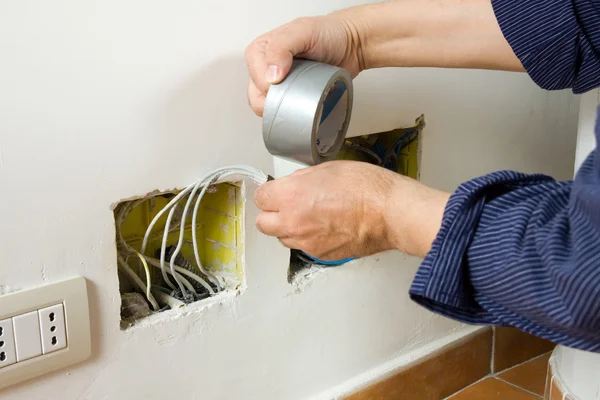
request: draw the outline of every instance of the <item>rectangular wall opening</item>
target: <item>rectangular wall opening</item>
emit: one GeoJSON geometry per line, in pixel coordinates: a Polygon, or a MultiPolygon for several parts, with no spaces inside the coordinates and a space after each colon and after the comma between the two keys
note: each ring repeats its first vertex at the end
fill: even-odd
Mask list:
{"type": "Polygon", "coordinates": [[[142,244],[151,220],[179,193],[176,191],[150,194],[142,198],[124,201],[118,204],[114,211],[116,230],[117,261],[119,268],[119,287],[121,295],[121,328],[126,329],[142,319],[148,318],[164,311],[185,307],[198,302],[207,302],[224,293],[240,291],[244,282],[243,247],[244,201],[241,184],[225,182],[213,185],[206,190],[199,204],[195,226],[193,226],[193,209],[200,190],[194,196],[184,222],[183,212],[190,195],[184,196],[172,212],[165,241],[165,230],[170,213],[166,212],[157,220],[148,236],[147,244],[142,254],[142,244]],[[180,250],[176,253],[183,226],[180,250]]]}
{"type": "Polygon", "coordinates": [[[416,121],[414,126],[399,128],[390,131],[368,134],[346,139],[344,144],[336,159],[358,161],[371,163],[415,179],[419,179],[419,163],[420,141],[421,134],[425,125],[424,116],[420,116],[416,121]]]}

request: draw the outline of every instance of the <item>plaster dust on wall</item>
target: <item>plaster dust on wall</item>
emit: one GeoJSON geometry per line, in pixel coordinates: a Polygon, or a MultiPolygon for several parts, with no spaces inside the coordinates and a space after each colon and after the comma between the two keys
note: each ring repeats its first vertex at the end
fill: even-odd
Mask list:
{"type": "MultiPolygon", "coordinates": [[[[63,0],[58,2],[5,2],[0,5],[0,51],[4,58],[0,74],[0,144],[3,161],[0,184],[5,193],[0,213],[2,224],[0,251],[11,259],[0,266],[0,284],[15,290],[43,283],[42,268],[49,283],[80,274],[87,278],[92,335],[92,357],[85,363],[0,391],[0,399],[20,400],[131,399],[304,399],[316,396],[366,373],[376,374],[380,367],[401,364],[409,352],[426,353],[445,339],[469,332],[461,325],[429,313],[412,303],[406,293],[420,261],[392,252],[319,273],[299,294],[287,281],[289,251],[253,228],[257,211],[250,200],[245,206],[245,291],[207,307],[190,306],[122,332],[114,218],[110,205],[119,199],[148,193],[156,188],[182,188],[219,165],[248,164],[269,174],[275,162],[265,149],[261,137],[261,122],[248,107],[246,94],[248,75],[243,56],[246,45],[260,34],[298,16],[320,14],[358,4],[359,0],[283,2],[273,0],[193,1],[130,0],[94,2],[63,0]],[[421,327],[416,338],[414,327],[421,327]]],[[[470,177],[498,169],[542,172],[564,180],[572,177],[578,102],[569,92],[547,93],[537,88],[524,74],[432,69],[383,69],[364,72],[355,81],[355,99],[350,136],[412,126],[415,115],[426,114],[428,124],[423,132],[420,180],[441,189],[451,190],[470,177]]],[[[248,184],[248,199],[252,198],[254,187],[248,184]]]]}
{"type": "Polygon", "coordinates": [[[309,266],[311,267],[304,268],[297,272],[292,277],[288,277],[288,280],[293,287],[296,294],[300,293],[309,287],[313,280],[317,278],[319,275],[324,273],[325,269],[323,267],[315,266],[309,266]]]}

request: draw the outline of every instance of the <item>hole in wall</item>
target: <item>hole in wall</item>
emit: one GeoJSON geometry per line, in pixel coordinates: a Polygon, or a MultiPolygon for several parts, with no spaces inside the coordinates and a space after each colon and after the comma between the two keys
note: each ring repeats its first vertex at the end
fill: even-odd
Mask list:
{"type": "MultiPolygon", "coordinates": [[[[422,114],[415,122],[413,126],[396,129],[389,131],[367,134],[346,139],[336,158],[340,160],[350,160],[374,164],[414,179],[419,179],[420,148],[420,138],[425,125],[425,118],[422,114]]],[[[300,273],[312,268],[333,267],[329,265],[319,264],[298,250],[291,250],[288,274],[288,282],[292,284],[300,273]]]]}
{"type": "Polygon", "coordinates": [[[338,154],[337,159],[352,160],[364,162],[380,166],[398,173],[419,180],[420,140],[422,131],[425,126],[425,120],[423,115],[416,119],[415,125],[408,127],[395,129],[390,131],[368,134],[346,139],[342,148],[338,154]]]}
{"type": "Polygon", "coordinates": [[[197,203],[202,187],[190,201],[189,195],[184,195],[174,208],[162,210],[180,191],[153,193],[141,198],[121,202],[114,209],[116,232],[117,262],[119,268],[119,287],[121,295],[121,328],[126,329],[138,322],[168,310],[181,308],[200,302],[206,302],[225,292],[239,291],[244,281],[243,258],[243,197],[241,183],[227,182],[209,186],[197,203]],[[189,199],[190,205],[184,220],[184,208],[189,199]],[[193,227],[194,208],[197,202],[196,223],[193,227]],[[147,233],[148,227],[161,211],[151,230],[147,233]],[[146,247],[142,248],[146,236],[146,247]]]}

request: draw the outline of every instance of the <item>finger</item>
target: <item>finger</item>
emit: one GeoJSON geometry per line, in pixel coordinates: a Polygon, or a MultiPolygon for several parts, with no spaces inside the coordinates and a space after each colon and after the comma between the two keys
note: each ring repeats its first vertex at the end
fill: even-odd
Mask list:
{"type": "Polygon", "coordinates": [[[312,167],[304,167],[294,171],[290,176],[301,176],[312,171],[314,167],[314,166],[312,167]]]}
{"type": "Polygon", "coordinates": [[[280,83],[290,71],[294,56],[304,52],[309,48],[313,32],[313,27],[309,19],[297,19],[273,32],[265,48],[266,74],[266,82],[273,84],[280,83]]]}
{"type": "Polygon", "coordinates": [[[276,192],[273,188],[279,184],[279,181],[272,181],[263,184],[257,189],[254,196],[254,200],[255,204],[260,210],[270,212],[279,212],[279,201],[276,195],[276,192]]]}
{"type": "Polygon", "coordinates": [[[283,227],[279,213],[275,212],[261,212],[256,219],[256,226],[259,231],[266,235],[271,236],[280,237],[285,236],[283,227]]]}
{"type": "Polygon", "coordinates": [[[279,241],[286,247],[290,249],[299,249],[298,247],[298,243],[295,239],[287,237],[278,237],[279,241]]]}
{"type": "Polygon", "coordinates": [[[266,94],[268,90],[269,84],[266,80],[267,63],[265,50],[267,45],[267,36],[265,35],[252,42],[245,51],[246,62],[250,75],[252,81],[260,92],[266,94]]]}
{"type": "Polygon", "coordinates": [[[257,116],[262,117],[264,109],[264,105],[266,97],[265,94],[260,91],[256,86],[253,81],[250,81],[248,89],[248,100],[249,104],[253,111],[257,116]]]}

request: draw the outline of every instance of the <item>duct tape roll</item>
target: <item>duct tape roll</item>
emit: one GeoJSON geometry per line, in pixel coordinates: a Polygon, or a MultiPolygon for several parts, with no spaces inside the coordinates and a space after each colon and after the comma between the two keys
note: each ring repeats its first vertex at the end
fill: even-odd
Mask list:
{"type": "Polygon", "coordinates": [[[272,155],[310,165],[314,165],[334,159],[341,148],[347,132],[351,117],[353,98],[353,89],[351,76],[346,70],[326,64],[305,60],[294,60],[291,70],[283,81],[270,87],[265,102],[263,116],[263,137],[266,148],[272,155]]]}

